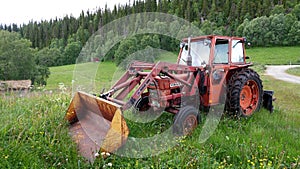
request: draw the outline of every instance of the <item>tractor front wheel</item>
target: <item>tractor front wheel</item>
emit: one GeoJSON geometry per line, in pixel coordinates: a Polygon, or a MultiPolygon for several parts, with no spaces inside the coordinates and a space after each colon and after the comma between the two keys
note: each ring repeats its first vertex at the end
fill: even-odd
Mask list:
{"type": "Polygon", "coordinates": [[[262,82],[260,79],[259,75],[254,71],[251,69],[247,68],[241,70],[233,75],[229,81],[229,83],[227,93],[227,107],[228,111],[229,111],[235,115],[247,117],[252,115],[252,114],[260,109],[262,101],[263,95],[263,89],[262,82]]]}
{"type": "Polygon", "coordinates": [[[173,133],[178,136],[183,136],[191,134],[193,131],[197,126],[200,120],[200,115],[198,110],[192,106],[184,106],[186,107],[182,107],[179,112],[175,115],[173,127],[173,133]]]}

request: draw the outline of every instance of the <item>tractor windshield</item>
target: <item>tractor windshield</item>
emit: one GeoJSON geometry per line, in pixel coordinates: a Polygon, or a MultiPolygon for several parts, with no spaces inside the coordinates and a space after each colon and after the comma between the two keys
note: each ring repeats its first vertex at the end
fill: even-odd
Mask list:
{"type": "Polygon", "coordinates": [[[179,64],[183,64],[186,65],[189,53],[192,58],[192,66],[202,66],[209,63],[210,48],[211,40],[209,39],[202,39],[200,40],[191,42],[190,44],[190,48],[189,49],[188,43],[183,43],[181,44],[182,50],[179,62],[179,64]],[[190,53],[189,51],[190,50],[190,53]]]}

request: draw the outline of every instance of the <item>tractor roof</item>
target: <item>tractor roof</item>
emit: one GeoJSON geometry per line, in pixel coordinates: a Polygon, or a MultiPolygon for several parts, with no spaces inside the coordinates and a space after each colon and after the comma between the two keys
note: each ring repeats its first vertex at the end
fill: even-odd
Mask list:
{"type": "MultiPolygon", "coordinates": [[[[205,35],[203,36],[191,37],[192,42],[193,40],[206,39],[214,39],[212,38],[219,39],[239,39],[245,41],[245,38],[243,37],[237,37],[231,36],[233,37],[229,36],[215,35],[205,35]]],[[[188,41],[188,38],[185,38],[181,41],[188,41]]]]}

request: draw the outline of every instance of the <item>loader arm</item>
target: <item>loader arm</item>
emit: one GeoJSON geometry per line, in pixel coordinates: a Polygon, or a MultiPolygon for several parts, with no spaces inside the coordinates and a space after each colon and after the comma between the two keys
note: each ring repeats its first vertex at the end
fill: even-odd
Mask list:
{"type": "Polygon", "coordinates": [[[141,95],[147,88],[151,82],[155,83],[154,78],[158,76],[159,74],[163,74],[183,84],[187,87],[186,90],[187,92],[192,91],[194,92],[192,86],[194,86],[194,82],[192,82],[194,78],[191,75],[188,80],[184,80],[177,76],[177,74],[182,73],[191,73],[197,72],[198,68],[184,65],[172,64],[164,62],[159,62],[155,64],[151,64],[142,62],[133,62],[128,69],[120,79],[109,91],[111,93],[104,93],[104,95],[108,95],[107,100],[120,104],[123,111],[128,109],[135,104],[137,100],[141,97],[141,95]],[[138,87],[126,103],[124,100],[128,95],[137,85],[138,87]],[[117,97],[112,97],[114,93],[120,90],[122,91],[115,96],[117,97]]]}

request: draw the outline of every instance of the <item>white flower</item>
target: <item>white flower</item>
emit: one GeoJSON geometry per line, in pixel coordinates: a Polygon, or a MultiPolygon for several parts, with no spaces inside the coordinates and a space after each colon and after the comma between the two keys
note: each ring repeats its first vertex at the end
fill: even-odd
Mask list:
{"type": "MultiPolygon", "coordinates": [[[[96,152],[94,156],[96,157],[100,156],[99,155],[98,151],[97,154],[96,152]]],[[[101,153],[101,155],[102,155],[102,154],[101,153]]]]}
{"type": "Polygon", "coordinates": [[[110,163],[108,163],[104,165],[103,164],[103,168],[108,167],[112,167],[112,163],[108,162],[110,163]]]}

